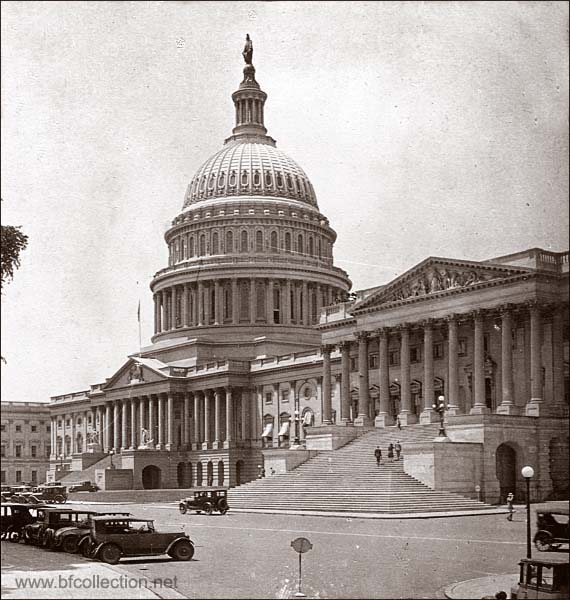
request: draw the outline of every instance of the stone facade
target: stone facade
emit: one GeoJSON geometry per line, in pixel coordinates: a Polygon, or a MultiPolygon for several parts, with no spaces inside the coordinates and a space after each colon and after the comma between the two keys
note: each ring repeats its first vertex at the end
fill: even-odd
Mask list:
{"type": "Polygon", "coordinates": [[[334,266],[333,250],[336,234],[318,207],[316,194],[305,172],[278,148],[264,126],[265,93],[259,87],[252,64],[245,65],[243,81],[233,96],[237,123],[222,149],[202,165],[188,187],[182,209],[164,236],[169,250],[168,266],[156,273],[151,284],[154,301],[154,334],[150,346],[131,356],[109,379],[82,392],[52,398],[52,463],[96,469],[98,460],[113,452],[122,476],[109,476],[109,487],[132,484],[134,488],[185,487],[196,485],[236,485],[255,478],[264,461],[282,471],[302,462],[313,450],[338,448],[366,428],[430,423],[438,418],[432,406],[437,397],[444,396],[451,442],[439,448],[421,448],[409,455],[407,467],[436,486],[471,493],[475,480],[484,482],[486,498],[497,501],[505,486],[517,484],[515,470],[523,460],[536,465],[535,491],[541,498],[564,489],[562,450],[568,446],[568,254],[534,249],[481,262],[429,257],[390,283],[349,295],[351,283],[346,272],[334,266]],[[442,472],[460,461],[466,463],[462,481],[449,480],[442,472]]]}
{"type": "Polygon", "coordinates": [[[21,402],[1,402],[1,485],[41,484],[45,482],[51,453],[50,441],[51,437],[50,409],[47,403],[21,402]]]}

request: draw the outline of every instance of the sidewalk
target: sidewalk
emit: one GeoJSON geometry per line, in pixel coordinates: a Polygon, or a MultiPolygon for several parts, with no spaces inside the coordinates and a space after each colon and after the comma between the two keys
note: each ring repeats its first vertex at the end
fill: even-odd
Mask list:
{"type": "Polygon", "coordinates": [[[443,591],[445,597],[452,600],[481,600],[484,596],[494,597],[497,592],[502,591],[506,592],[508,599],[511,595],[511,587],[517,585],[519,574],[502,574],[473,579],[456,583],[446,587],[443,591]]]}
{"type": "Polygon", "coordinates": [[[155,582],[144,577],[134,577],[117,567],[95,562],[70,564],[68,569],[23,571],[2,566],[2,598],[10,600],[15,599],[28,600],[33,597],[48,600],[72,600],[126,598],[134,600],[160,599],[177,600],[186,597],[168,585],[169,581],[165,578],[162,582],[155,582]]]}

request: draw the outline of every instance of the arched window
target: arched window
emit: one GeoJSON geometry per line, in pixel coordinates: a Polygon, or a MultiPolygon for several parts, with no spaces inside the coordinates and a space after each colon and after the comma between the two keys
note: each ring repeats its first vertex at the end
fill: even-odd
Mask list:
{"type": "Polygon", "coordinates": [[[174,251],[174,261],[177,262],[179,261],[179,243],[178,238],[175,242],[174,251]]]}
{"type": "Polygon", "coordinates": [[[297,318],[296,294],[296,292],[295,288],[293,285],[291,288],[289,307],[290,306],[291,321],[296,324],[297,318]]]}
{"type": "Polygon", "coordinates": [[[313,324],[318,322],[317,305],[317,298],[316,291],[312,291],[311,294],[311,321],[313,324]]]}
{"type": "Polygon", "coordinates": [[[263,252],[263,232],[259,230],[257,231],[256,232],[256,241],[255,245],[256,251],[260,253],[263,252]]]}
{"type": "Polygon", "coordinates": [[[273,319],[274,323],[279,324],[281,321],[280,317],[281,313],[281,290],[278,284],[273,287],[273,319]]]}
{"type": "Polygon", "coordinates": [[[189,256],[192,257],[195,255],[195,243],[194,236],[191,236],[189,240],[189,256]]]}
{"type": "Polygon", "coordinates": [[[285,250],[286,252],[290,252],[291,250],[291,234],[288,232],[286,232],[285,235],[285,250]]]}
{"type": "Polygon", "coordinates": [[[240,251],[243,252],[248,252],[249,248],[248,247],[248,233],[245,229],[241,232],[240,247],[240,251]]]}
{"type": "Polygon", "coordinates": [[[277,232],[273,231],[272,230],[270,240],[271,252],[275,253],[278,252],[278,239],[277,232]]]}
{"type": "Polygon", "coordinates": [[[181,260],[185,260],[187,258],[186,253],[186,240],[183,236],[180,241],[180,246],[181,248],[180,252],[181,256],[180,258],[181,260]]]}
{"type": "Polygon", "coordinates": [[[229,185],[234,188],[237,182],[237,177],[235,171],[232,170],[229,177],[229,185]]]}
{"type": "Polygon", "coordinates": [[[226,253],[232,253],[234,249],[233,248],[233,232],[230,230],[226,232],[226,247],[225,249],[226,253]]]}
{"type": "Polygon", "coordinates": [[[249,287],[248,282],[242,280],[240,288],[239,311],[239,315],[240,321],[249,321],[249,287]]]}
{"type": "Polygon", "coordinates": [[[298,236],[297,247],[297,252],[300,254],[304,254],[303,242],[303,238],[302,234],[299,234],[298,236]]]}
{"type": "Polygon", "coordinates": [[[231,320],[232,316],[232,303],[231,286],[224,286],[224,294],[223,299],[224,297],[223,320],[231,320]]]}
{"type": "Polygon", "coordinates": [[[314,241],[312,236],[310,237],[309,238],[309,254],[310,256],[314,256],[314,241]]]}
{"type": "Polygon", "coordinates": [[[322,238],[318,237],[317,242],[317,248],[318,258],[321,259],[322,257],[322,244],[321,239],[322,238]]]}
{"type": "Polygon", "coordinates": [[[206,254],[206,239],[204,234],[202,234],[201,236],[200,234],[199,251],[199,255],[201,256],[205,256],[206,254]]]}
{"type": "Polygon", "coordinates": [[[212,250],[211,254],[215,255],[219,254],[219,237],[217,232],[212,233],[212,250]]]}

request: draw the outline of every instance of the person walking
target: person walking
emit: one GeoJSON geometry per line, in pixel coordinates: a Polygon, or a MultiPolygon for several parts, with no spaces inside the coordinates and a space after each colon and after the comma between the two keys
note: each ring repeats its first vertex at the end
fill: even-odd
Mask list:
{"type": "Polygon", "coordinates": [[[399,416],[397,419],[397,427],[400,431],[401,429],[401,424],[399,416]]]}
{"type": "Polygon", "coordinates": [[[380,466],[380,464],[382,456],[381,450],[379,446],[378,445],[374,452],[375,458],[376,458],[377,466],[380,466]]]}
{"type": "Polygon", "coordinates": [[[396,459],[397,460],[399,460],[400,459],[401,449],[400,441],[398,440],[395,445],[396,459]]]}
{"type": "Polygon", "coordinates": [[[514,510],[513,506],[514,498],[514,494],[510,491],[506,499],[509,512],[507,518],[508,522],[513,520],[513,514],[514,510]]]}
{"type": "Polygon", "coordinates": [[[394,457],[394,446],[391,442],[388,447],[388,453],[387,455],[390,462],[392,462],[394,457]]]}

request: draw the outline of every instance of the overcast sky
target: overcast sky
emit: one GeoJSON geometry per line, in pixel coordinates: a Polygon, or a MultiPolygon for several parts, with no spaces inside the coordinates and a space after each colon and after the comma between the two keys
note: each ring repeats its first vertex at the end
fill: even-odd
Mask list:
{"type": "Polygon", "coordinates": [[[302,166],[314,184],[320,207],[338,233],[334,262],[349,272],[355,289],[382,284],[431,255],[479,260],[536,246],[557,251],[568,250],[568,6],[566,2],[317,2],[2,2],[2,223],[21,225],[30,242],[13,282],[6,287],[2,300],[2,400],[41,401],[52,395],[81,390],[112,375],[138,347],[137,303],[141,300],[143,346],[152,335],[152,298],[148,287],[153,274],[168,263],[163,236],[169,222],[181,211],[187,184],[203,161],[219,149],[235,123],[231,95],[242,79],[244,34],[252,35],[257,79],[269,96],[265,112],[266,126],[281,148],[302,166]]]}

